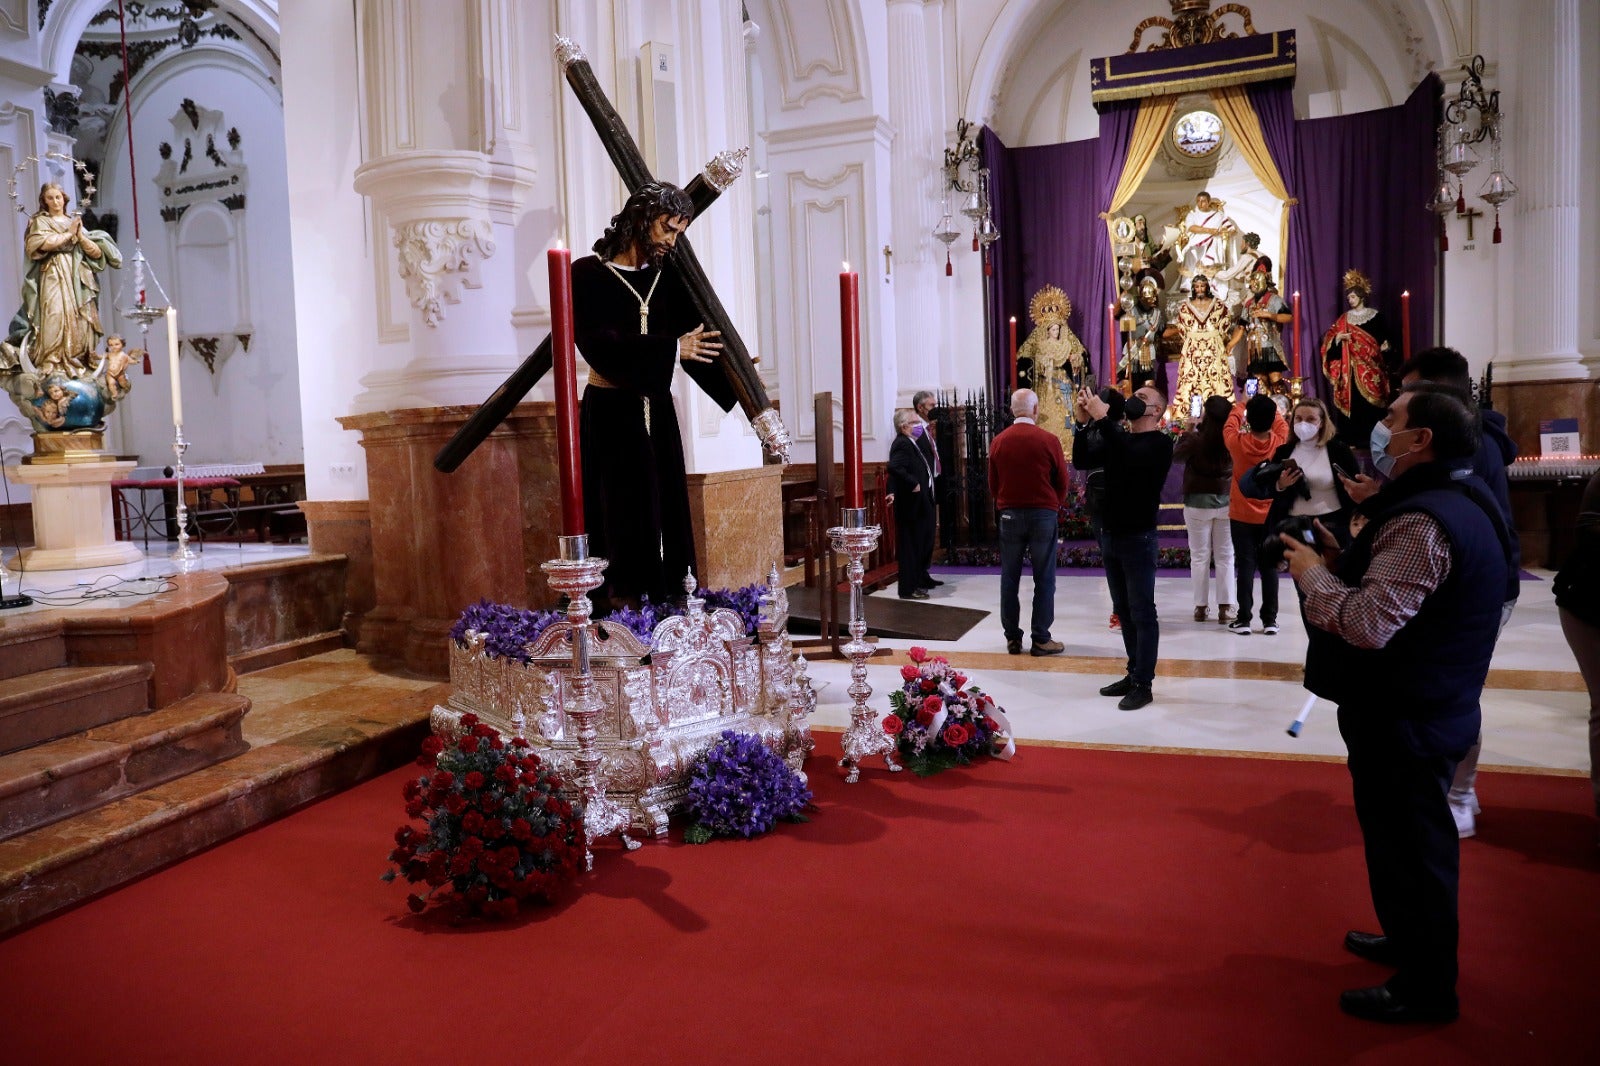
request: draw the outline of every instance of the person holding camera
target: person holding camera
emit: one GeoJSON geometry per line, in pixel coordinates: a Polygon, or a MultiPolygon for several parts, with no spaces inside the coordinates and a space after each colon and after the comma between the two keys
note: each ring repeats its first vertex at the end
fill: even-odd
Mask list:
{"type": "Polygon", "coordinates": [[[1142,385],[1123,405],[1127,429],[1114,422],[1108,402],[1084,389],[1078,396],[1074,411],[1079,421],[1090,423],[1074,439],[1073,464],[1079,467],[1102,467],[1105,473],[1101,541],[1102,556],[1114,610],[1120,619],[1128,670],[1123,678],[1098,690],[1102,695],[1121,697],[1118,705],[1121,710],[1137,710],[1153,701],[1152,688],[1159,643],[1159,626],[1155,600],[1155,586],[1158,549],[1156,530],[1160,498],[1172,461],[1173,443],[1160,427],[1167,399],[1155,385],[1142,385]]]}
{"type": "Polygon", "coordinates": [[[1290,428],[1295,439],[1280,446],[1269,461],[1242,475],[1239,488],[1247,497],[1270,500],[1266,523],[1267,537],[1263,544],[1263,558],[1275,567],[1282,555],[1276,535],[1287,532],[1304,537],[1304,532],[1311,529],[1313,520],[1321,522],[1341,544],[1349,542],[1348,519],[1355,506],[1340,477],[1351,478],[1359,470],[1352,449],[1334,437],[1335,428],[1324,404],[1316,398],[1303,397],[1291,409],[1290,428]]]}
{"type": "Polygon", "coordinates": [[[1228,505],[1233,470],[1231,457],[1222,436],[1232,405],[1229,397],[1213,396],[1206,399],[1200,424],[1188,429],[1175,445],[1174,460],[1183,461],[1183,512],[1188,535],[1195,622],[1206,622],[1208,610],[1208,571],[1215,562],[1217,622],[1225,626],[1231,619],[1236,584],[1228,505]]]}
{"type": "Polygon", "coordinates": [[[1509,538],[1495,502],[1477,477],[1456,477],[1453,468],[1478,450],[1478,421],[1466,404],[1441,390],[1402,392],[1389,406],[1372,460],[1392,479],[1360,507],[1369,521],[1342,552],[1330,532],[1319,526],[1320,550],[1290,536],[1282,537],[1290,571],[1302,592],[1309,639],[1304,687],[1336,704],[1365,852],[1371,895],[1382,933],[1349,931],[1343,945],[1353,954],[1396,970],[1387,983],[1343,992],[1340,1008],[1360,1018],[1391,1023],[1451,1021],[1457,1017],[1459,840],[1446,796],[1457,764],[1479,733],[1481,697],[1496,639],[1510,566],[1509,538]]]}
{"type": "Polygon", "coordinates": [[[1246,497],[1239,480],[1283,446],[1288,438],[1289,428],[1275,402],[1269,396],[1258,394],[1236,403],[1222,433],[1232,459],[1234,473],[1230,490],[1230,530],[1236,560],[1238,616],[1227,626],[1229,632],[1242,636],[1250,636],[1253,606],[1253,578],[1258,572],[1261,580],[1261,609],[1262,633],[1269,635],[1278,633],[1278,556],[1267,557],[1261,552],[1271,501],[1246,497]]]}
{"type": "MultiPolygon", "coordinates": [[[[1087,415],[1077,404],[1077,398],[1073,396],[1074,412],[1074,447],[1070,459],[1074,468],[1084,473],[1084,505],[1093,537],[1103,556],[1104,552],[1102,523],[1105,506],[1106,477],[1104,467],[1104,449],[1098,445],[1098,431],[1087,422],[1087,415]],[[1089,433],[1091,440],[1080,457],[1076,444],[1076,434],[1089,433]],[[1103,465],[1083,465],[1087,463],[1094,463],[1103,465]]],[[[1121,421],[1126,398],[1119,389],[1108,386],[1100,389],[1097,395],[1107,405],[1109,417],[1113,423],[1121,421]]],[[[1120,630],[1121,622],[1114,609],[1108,619],[1108,628],[1113,631],[1120,630]]]]}

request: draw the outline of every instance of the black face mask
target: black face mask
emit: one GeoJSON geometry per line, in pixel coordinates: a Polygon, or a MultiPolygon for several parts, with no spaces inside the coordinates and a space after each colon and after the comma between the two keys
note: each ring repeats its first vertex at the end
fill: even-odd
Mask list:
{"type": "Polygon", "coordinates": [[[1139,420],[1146,415],[1148,409],[1145,401],[1140,397],[1136,395],[1126,399],[1124,406],[1124,415],[1130,422],[1139,420]]]}

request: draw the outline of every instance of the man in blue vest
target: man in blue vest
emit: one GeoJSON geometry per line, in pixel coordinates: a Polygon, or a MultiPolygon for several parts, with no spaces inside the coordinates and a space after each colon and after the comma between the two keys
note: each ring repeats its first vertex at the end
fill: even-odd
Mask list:
{"type": "Polygon", "coordinates": [[[1480,699],[1497,635],[1510,564],[1506,530],[1493,501],[1475,477],[1452,477],[1452,470],[1479,449],[1478,422],[1466,405],[1443,389],[1401,392],[1372,436],[1372,461],[1391,480],[1359,507],[1368,522],[1343,553],[1284,537],[1290,570],[1303,593],[1309,636],[1305,686],[1336,704],[1365,851],[1371,896],[1383,933],[1347,932],[1346,950],[1397,970],[1385,984],[1343,992],[1340,1008],[1360,1018],[1387,1022],[1447,1022],[1457,1017],[1459,839],[1446,796],[1457,765],[1478,736],[1480,699]]]}

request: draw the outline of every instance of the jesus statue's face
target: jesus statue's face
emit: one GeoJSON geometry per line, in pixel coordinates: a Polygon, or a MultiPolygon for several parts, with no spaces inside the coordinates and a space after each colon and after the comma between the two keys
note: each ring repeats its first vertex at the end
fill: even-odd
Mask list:
{"type": "Polygon", "coordinates": [[[651,221],[648,247],[645,251],[649,262],[653,265],[659,266],[664,259],[674,249],[677,239],[686,229],[690,221],[688,217],[662,215],[651,221]]]}

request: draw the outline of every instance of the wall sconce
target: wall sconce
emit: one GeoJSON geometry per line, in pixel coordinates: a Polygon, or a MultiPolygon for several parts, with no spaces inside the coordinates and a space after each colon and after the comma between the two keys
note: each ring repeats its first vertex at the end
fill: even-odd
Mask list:
{"type": "Polygon", "coordinates": [[[1482,80],[1486,64],[1483,55],[1476,55],[1470,64],[1462,66],[1466,77],[1455,99],[1446,102],[1443,122],[1439,129],[1439,183],[1429,207],[1441,216],[1442,250],[1448,250],[1448,237],[1443,235],[1444,218],[1452,210],[1459,216],[1468,216],[1469,224],[1476,213],[1468,212],[1462,179],[1481,162],[1475,146],[1488,140],[1490,172],[1477,196],[1495,208],[1494,244],[1502,243],[1499,207],[1518,193],[1517,186],[1504,170],[1502,129],[1504,118],[1499,106],[1499,90],[1487,91],[1482,80]],[[1455,190],[1452,198],[1449,174],[1455,177],[1455,190]]]}
{"type": "Polygon", "coordinates": [[[993,221],[988,182],[989,171],[980,165],[979,153],[973,136],[973,125],[961,118],[956,125],[957,145],[944,151],[941,216],[931,235],[947,247],[946,275],[954,274],[949,248],[961,235],[951,211],[952,198],[960,201],[959,212],[969,218],[973,225],[972,251],[983,251],[986,276],[991,271],[986,248],[1001,236],[993,221]]]}

